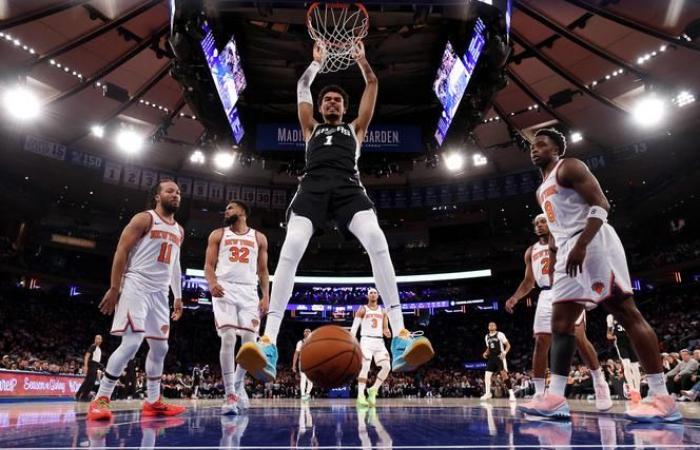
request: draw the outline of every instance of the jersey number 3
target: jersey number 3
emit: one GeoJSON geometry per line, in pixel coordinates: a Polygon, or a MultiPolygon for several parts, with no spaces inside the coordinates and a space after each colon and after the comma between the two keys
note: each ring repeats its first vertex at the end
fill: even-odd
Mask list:
{"type": "Polygon", "coordinates": [[[231,254],[228,261],[235,262],[244,263],[244,264],[249,262],[249,249],[245,247],[230,247],[231,254]]]}

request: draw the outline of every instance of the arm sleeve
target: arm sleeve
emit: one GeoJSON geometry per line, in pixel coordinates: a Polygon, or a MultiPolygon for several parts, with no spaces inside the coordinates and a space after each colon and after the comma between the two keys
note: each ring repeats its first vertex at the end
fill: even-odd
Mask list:
{"type": "Polygon", "coordinates": [[[182,299],[182,292],[181,267],[179,259],[176,260],[171,279],[171,288],[175,299],[182,299]]]}
{"type": "Polygon", "coordinates": [[[502,345],[505,345],[508,341],[504,333],[500,332],[498,333],[498,337],[502,345]]]}
{"type": "Polygon", "coordinates": [[[360,317],[355,316],[352,325],[350,332],[353,337],[356,337],[358,331],[362,320],[360,317]]]}
{"type": "Polygon", "coordinates": [[[307,103],[314,104],[310,89],[310,87],[321,68],[320,63],[313,61],[302,75],[297,84],[297,95],[298,103],[307,103]]]}

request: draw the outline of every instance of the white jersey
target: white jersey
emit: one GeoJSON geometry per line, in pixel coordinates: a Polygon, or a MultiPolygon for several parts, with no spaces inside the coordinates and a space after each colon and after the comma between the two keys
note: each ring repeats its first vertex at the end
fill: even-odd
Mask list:
{"type": "Polygon", "coordinates": [[[296,352],[301,352],[304,342],[304,340],[302,339],[297,342],[295,349],[296,352]]]}
{"type": "Polygon", "coordinates": [[[243,234],[237,234],[228,227],[223,229],[223,234],[219,246],[219,250],[217,264],[215,274],[218,281],[238,284],[257,285],[258,244],[256,236],[256,232],[253,228],[249,228],[247,232],[243,234]]]}
{"type": "Polygon", "coordinates": [[[151,225],[149,230],[130,252],[124,277],[133,281],[148,292],[167,292],[170,286],[174,265],[179,262],[180,247],[184,236],[182,227],[175,221],[171,223],[165,221],[153,210],[146,211],[151,217],[151,225]]]}
{"type": "Polygon", "coordinates": [[[364,307],[365,313],[361,323],[361,337],[383,337],[383,326],[384,314],[381,306],[377,305],[376,309],[371,309],[366,304],[364,307]]]}
{"type": "Polygon", "coordinates": [[[550,288],[550,281],[549,272],[550,268],[549,247],[538,242],[531,246],[531,265],[535,282],[539,288],[550,288]]]}
{"type": "Polygon", "coordinates": [[[558,181],[557,172],[565,159],[560,159],[550,173],[537,190],[538,201],[547,219],[549,229],[555,240],[555,245],[559,248],[569,239],[582,231],[586,224],[590,205],[573,189],[561,186],[558,181]]]}

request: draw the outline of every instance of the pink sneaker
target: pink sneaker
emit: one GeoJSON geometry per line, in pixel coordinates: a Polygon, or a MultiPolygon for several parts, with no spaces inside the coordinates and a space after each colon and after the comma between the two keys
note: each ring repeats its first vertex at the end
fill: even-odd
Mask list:
{"type": "Polygon", "coordinates": [[[627,419],[638,422],[677,422],[682,420],[682,417],[673,398],[669,395],[656,395],[652,396],[648,396],[639,403],[631,408],[625,415],[627,419]]]}
{"type": "Polygon", "coordinates": [[[536,400],[537,400],[543,396],[544,394],[538,393],[540,394],[535,394],[530,401],[523,403],[518,404],[517,409],[522,411],[523,412],[527,413],[535,404],[536,400]]]}
{"type": "Polygon", "coordinates": [[[532,401],[526,404],[520,405],[520,409],[524,412],[528,414],[550,418],[559,419],[570,419],[570,412],[568,404],[565,397],[547,393],[543,395],[535,397],[532,401]]]}

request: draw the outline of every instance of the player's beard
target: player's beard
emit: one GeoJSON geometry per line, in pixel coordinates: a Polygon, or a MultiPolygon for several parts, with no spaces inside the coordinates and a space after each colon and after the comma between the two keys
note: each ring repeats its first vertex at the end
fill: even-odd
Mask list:
{"type": "Polygon", "coordinates": [[[226,226],[231,226],[235,225],[238,221],[239,220],[239,216],[236,214],[224,218],[224,222],[226,226]]]}
{"type": "Polygon", "coordinates": [[[162,202],[161,205],[164,211],[169,214],[174,214],[178,211],[179,207],[179,205],[174,202],[162,202]]]}
{"type": "Polygon", "coordinates": [[[326,122],[339,122],[342,116],[340,114],[336,113],[330,113],[325,115],[324,116],[324,120],[325,118],[326,122]]]}

